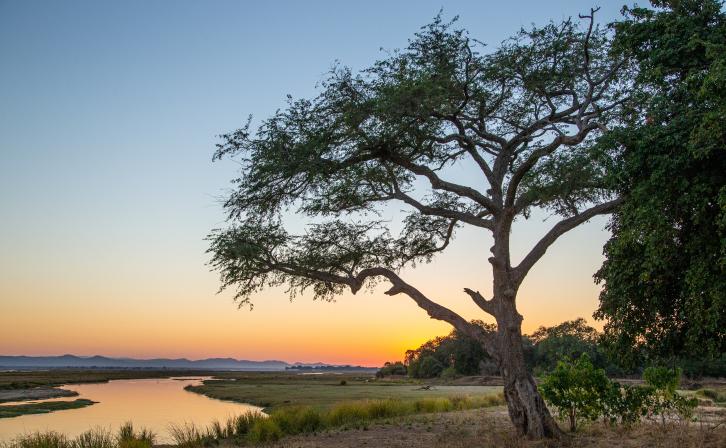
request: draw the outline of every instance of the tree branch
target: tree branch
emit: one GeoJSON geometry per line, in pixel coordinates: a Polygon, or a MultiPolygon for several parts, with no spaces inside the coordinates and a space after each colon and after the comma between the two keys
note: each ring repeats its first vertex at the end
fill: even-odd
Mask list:
{"type": "Polygon", "coordinates": [[[391,153],[386,153],[383,158],[390,161],[395,164],[410,171],[415,174],[424,176],[428,179],[433,189],[447,191],[472,200],[487,208],[493,215],[497,215],[501,208],[490,198],[470,187],[457,184],[443,180],[430,168],[426,166],[415,164],[409,159],[397,156],[391,153]]]}
{"type": "Polygon", "coordinates": [[[418,210],[423,214],[428,215],[445,217],[455,219],[468,224],[475,226],[493,230],[494,224],[491,219],[484,219],[478,216],[468,213],[450,209],[429,206],[421,203],[409,195],[403,192],[397,188],[390,197],[400,200],[418,210]]]}
{"type": "Polygon", "coordinates": [[[595,206],[569,218],[567,218],[559,222],[534,246],[517,267],[513,268],[513,277],[517,283],[521,282],[529,271],[534,265],[545,253],[548,248],[563,234],[594,217],[598,215],[610,213],[623,201],[619,198],[595,206]]]}
{"type": "Polygon", "coordinates": [[[464,288],[464,290],[481,309],[491,315],[495,317],[495,310],[494,303],[490,300],[485,299],[478,291],[474,291],[468,288],[464,288]]]}

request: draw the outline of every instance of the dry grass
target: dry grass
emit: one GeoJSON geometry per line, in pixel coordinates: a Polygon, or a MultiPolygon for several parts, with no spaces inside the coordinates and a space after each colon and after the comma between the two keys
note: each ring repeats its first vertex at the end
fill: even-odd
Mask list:
{"type": "Polygon", "coordinates": [[[722,448],[726,446],[726,427],[722,425],[718,427],[697,424],[669,423],[665,425],[645,423],[630,428],[614,427],[599,423],[589,424],[575,434],[566,433],[561,440],[531,441],[518,436],[511,425],[505,407],[410,416],[368,426],[357,430],[331,431],[316,435],[298,436],[283,439],[271,446],[279,448],[306,448],[319,447],[342,448],[365,447],[418,448],[440,447],[453,448],[500,448],[541,448],[545,447],[600,448],[623,447],[627,448],[646,447],[671,448],[722,448]]]}

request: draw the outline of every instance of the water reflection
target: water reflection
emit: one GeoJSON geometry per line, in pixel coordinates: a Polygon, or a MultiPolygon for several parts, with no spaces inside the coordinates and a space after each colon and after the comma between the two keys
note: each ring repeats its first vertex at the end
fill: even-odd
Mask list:
{"type": "Polygon", "coordinates": [[[169,423],[181,424],[189,422],[201,426],[206,426],[216,419],[222,420],[249,410],[260,409],[254,406],[211,399],[201,395],[183,390],[187,385],[198,384],[202,378],[171,378],[158,379],[116,380],[108,383],[67,385],[62,387],[79,392],[79,396],[63,398],[62,400],[89,399],[99,403],[84,408],[58,411],[48,414],[25,415],[18,417],[0,419],[0,441],[8,441],[20,434],[34,431],[55,430],[73,437],[93,427],[109,428],[115,432],[122,423],[131,420],[137,428],[145,427],[154,431],[158,436],[158,443],[171,443],[168,431],[169,423]]]}

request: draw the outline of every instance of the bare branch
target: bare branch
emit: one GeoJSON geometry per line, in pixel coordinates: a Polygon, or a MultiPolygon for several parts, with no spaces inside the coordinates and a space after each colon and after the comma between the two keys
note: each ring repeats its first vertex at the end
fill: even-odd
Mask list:
{"type": "Polygon", "coordinates": [[[491,315],[496,317],[495,310],[495,306],[493,302],[484,298],[479,291],[474,291],[468,288],[464,288],[464,290],[481,309],[491,315]]]}

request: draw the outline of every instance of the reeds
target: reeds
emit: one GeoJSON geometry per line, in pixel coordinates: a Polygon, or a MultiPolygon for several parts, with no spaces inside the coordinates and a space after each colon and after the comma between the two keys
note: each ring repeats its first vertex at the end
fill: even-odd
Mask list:
{"type": "Polygon", "coordinates": [[[151,448],[155,440],[155,434],[151,431],[143,428],[139,431],[135,431],[132,423],[128,422],[119,428],[118,434],[114,435],[107,429],[101,428],[95,428],[87,431],[73,439],[54,431],[36,432],[22,435],[8,443],[0,445],[4,448],[151,448]]]}

